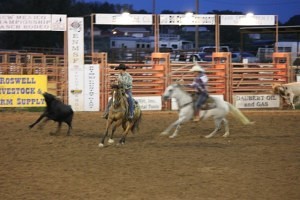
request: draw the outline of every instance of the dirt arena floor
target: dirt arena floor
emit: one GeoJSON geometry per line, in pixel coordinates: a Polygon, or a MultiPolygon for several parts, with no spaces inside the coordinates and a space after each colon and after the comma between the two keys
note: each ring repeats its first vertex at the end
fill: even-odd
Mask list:
{"type": "MultiPolygon", "coordinates": [[[[250,119],[256,121],[255,125],[245,126],[229,115],[231,134],[228,139],[221,137],[221,133],[210,139],[203,138],[214,128],[213,122],[209,120],[197,123],[191,121],[185,124],[181,129],[178,137],[174,139],[160,136],[160,132],[178,117],[175,112],[144,112],[139,134],[129,134],[125,145],[114,145],[104,148],[98,148],[99,139],[103,135],[105,127],[105,120],[101,118],[102,112],[80,112],[75,114],[72,135],[66,136],[67,126],[63,125],[61,134],[55,135],[56,124],[50,121],[41,131],[36,126],[30,131],[27,126],[39,117],[39,112],[6,112],[0,112],[0,199],[8,200],[104,200],[222,200],[300,200],[300,112],[295,111],[285,112],[276,111],[260,112],[244,112],[250,119]]],[[[115,135],[117,142],[120,137],[120,128],[115,135]]]]}

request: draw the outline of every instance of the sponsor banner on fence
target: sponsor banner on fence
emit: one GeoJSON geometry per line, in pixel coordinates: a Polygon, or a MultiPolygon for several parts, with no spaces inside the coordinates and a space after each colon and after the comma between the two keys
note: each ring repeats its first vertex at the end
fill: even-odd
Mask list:
{"type": "Polygon", "coordinates": [[[83,33],[84,29],[83,24],[83,18],[80,17],[76,18],[68,18],[68,76],[69,84],[68,91],[69,89],[68,95],[68,99],[69,105],[71,105],[74,111],[84,111],[84,92],[83,94],[84,86],[84,40],[83,33]]]}
{"type": "Polygon", "coordinates": [[[84,111],[98,111],[100,110],[99,99],[99,86],[100,82],[99,77],[99,65],[95,64],[94,65],[90,64],[88,65],[84,65],[84,111]]]}
{"type": "Polygon", "coordinates": [[[42,93],[47,91],[47,75],[0,75],[0,107],[41,107],[46,106],[42,93]]]}
{"type": "Polygon", "coordinates": [[[68,102],[71,106],[74,111],[84,111],[84,92],[83,94],[84,88],[84,66],[82,65],[71,64],[69,67],[68,73],[69,85],[68,90],[69,88],[68,102]]]}
{"type": "Polygon", "coordinates": [[[237,108],[245,108],[249,109],[254,108],[276,108],[280,107],[280,100],[279,95],[235,95],[233,96],[234,100],[234,103],[237,108]]]}
{"type": "Polygon", "coordinates": [[[194,14],[190,13],[192,14],[161,14],[160,17],[160,25],[214,25],[215,23],[215,15],[204,14],[198,15],[200,14],[194,14]]]}
{"type": "Polygon", "coordinates": [[[270,25],[275,25],[275,15],[221,15],[221,21],[220,25],[240,26],[251,26],[270,25]]]}
{"type": "Polygon", "coordinates": [[[54,14],[56,15],[46,14],[0,14],[0,30],[3,31],[66,31],[66,15],[60,15],[54,14]]]}
{"type": "Polygon", "coordinates": [[[95,24],[120,25],[151,25],[153,24],[152,19],[153,15],[151,14],[134,14],[124,13],[122,14],[96,14],[95,17],[95,24]]]}
{"type": "Polygon", "coordinates": [[[153,111],[157,110],[161,110],[162,108],[162,101],[161,96],[152,96],[142,97],[138,97],[134,96],[133,98],[138,102],[141,108],[141,110],[153,110],[153,111]]]}

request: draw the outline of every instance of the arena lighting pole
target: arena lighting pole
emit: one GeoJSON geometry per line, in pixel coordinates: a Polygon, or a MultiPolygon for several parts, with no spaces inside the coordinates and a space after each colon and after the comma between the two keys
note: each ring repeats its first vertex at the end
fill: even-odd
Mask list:
{"type": "Polygon", "coordinates": [[[93,59],[94,47],[94,18],[95,14],[91,14],[91,27],[90,31],[91,43],[91,56],[93,59]]]}
{"type": "Polygon", "coordinates": [[[219,18],[220,16],[219,15],[215,15],[215,45],[216,49],[215,47],[215,52],[219,52],[220,42],[220,31],[219,18]]]}
{"type": "MultiPolygon", "coordinates": [[[[199,26],[197,25],[195,25],[195,50],[198,51],[199,43],[199,37],[198,39],[199,35],[199,26]]],[[[199,14],[199,0],[195,0],[195,5],[196,9],[195,10],[195,14],[199,14]]]]}
{"type": "Polygon", "coordinates": [[[278,52],[278,46],[279,34],[278,19],[278,15],[275,15],[275,30],[276,28],[275,33],[275,42],[274,51],[277,52],[278,52]]]}
{"type": "Polygon", "coordinates": [[[159,18],[157,14],[156,13],[156,1],[154,0],[152,1],[153,7],[153,12],[152,10],[154,24],[153,28],[154,32],[154,52],[159,52],[159,21],[158,23],[159,18]]]}

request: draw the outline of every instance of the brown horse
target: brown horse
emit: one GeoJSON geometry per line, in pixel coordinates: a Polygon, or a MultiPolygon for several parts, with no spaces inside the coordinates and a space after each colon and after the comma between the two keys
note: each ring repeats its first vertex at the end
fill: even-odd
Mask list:
{"type": "Polygon", "coordinates": [[[137,132],[141,121],[142,113],[140,107],[137,102],[134,102],[134,115],[133,119],[128,119],[128,102],[122,87],[118,85],[112,85],[112,97],[111,101],[112,101],[109,111],[108,117],[106,123],[106,130],[104,136],[98,146],[100,147],[104,147],[105,138],[107,137],[109,129],[113,125],[111,134],[109,139],[108,142],[110,144],[114,143],[113,136],[117,128],[121,125],[122,125],[123,129],[123,132],[121,138],[119,142],[121,144],[125,144],[125,139],[130,130],[133,133],[137,132]]]}

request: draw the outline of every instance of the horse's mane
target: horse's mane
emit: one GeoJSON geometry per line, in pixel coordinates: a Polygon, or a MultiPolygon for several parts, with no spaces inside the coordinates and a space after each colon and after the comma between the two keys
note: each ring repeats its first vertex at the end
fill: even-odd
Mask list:
{"type": "Polygon", "coordinates": [[[120,89],[122,87],[120,85],[116,84],[112,84],[111,87],[111,89],[120,89]]]}
{"type": "Polygon", "coordinates": [[[191,94],[183,89],[184,87],[184,86],[178,83],[173,84],[173,87],[178,88],[185,94],[187,95],[191,95],[191,94]]]}

